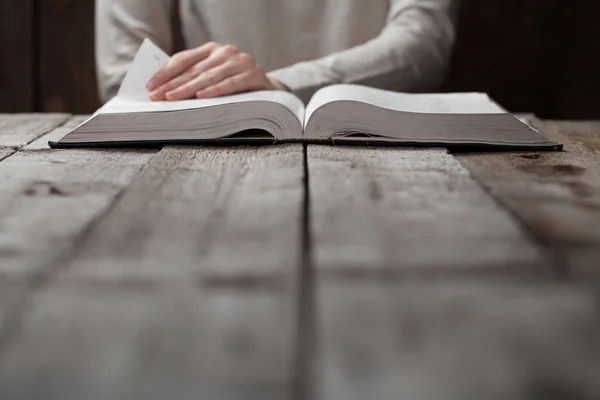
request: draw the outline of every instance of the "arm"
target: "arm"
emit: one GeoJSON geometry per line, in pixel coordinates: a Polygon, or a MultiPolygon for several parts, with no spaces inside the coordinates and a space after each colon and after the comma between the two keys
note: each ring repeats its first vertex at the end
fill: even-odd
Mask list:
{"type": "Polygon", "coordinates": [[[302,62],[268,73],[271,77],[275,78],[305,99],[311,96],[313,92],[325,86],[336,83],[354,83],[398,91],[415,91],[433,89],[442,81],[454,39],[454,28],[450,16],[451,0],[391,0],[387,23],[379,36],[361,45],[311,61],[302,62]]]}
{"type": "MultiPolygon", "coordinates": [[[[140,45],[147,36],[167,52],[172,53],[173,43],[172,30],[170,24],[172,11],[178,0],[96,0],[96,61],[99,87],[102,100],[106,101],[115,95],[140,45]]],[[[233,46],[222,46],[208,41],[204,46],[182,52],[172,57],[167,65],[149,82],[147,87],[153,100],[178,100],[195,97],[214,97],[249,90],[274,89],[286,90],[274,79],[269,79],[249,55],[240,51],[233,46]]],[[[202,32],[198,31],[196,40],[206,42],[202,32]]]]}
{"type": "Polygon", "coordinates": [[[96,61],[98,85],[102,101],[106,101],[115,95],[124,76],[138,49],[145,37],[150,38],[167,52],[172,52],[173,41],[170,23],[171,12],[174,0],[96,0],[96,61]]]}

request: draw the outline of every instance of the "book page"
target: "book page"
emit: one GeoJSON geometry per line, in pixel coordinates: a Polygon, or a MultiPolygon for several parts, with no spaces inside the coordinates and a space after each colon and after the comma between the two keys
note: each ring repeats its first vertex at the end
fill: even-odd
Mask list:
{"type": "Polygon", "coordinates": [[[161,69],[166,65],[170,57],[150,40],[145,39],[139,49],[122,83],[117,96],[122,99],[127,99],[137,101],[151,101],[148,93],[146,89],[147,82],[161,69]]]}
{"type": "Polygon", "coordinates": [[[202,99],[193,99],[177,101],[152,101],[147,93],[146,84],[168,61],[169,56],[148,39],[145,39],[131,65],[116,97],[111,100],[98,110],[96,114],[110,114],[144,112],[160,112],[212,107],[228,104],[255,101],[265,101],[276,102],[283,105],[295,114],[300,122],[304,121],[304,114],[305,108],[303,102],[293,94],[282,91],[263,91],[249,92],[216,98],[202,99]]]}
{"type": "Polygon", "coordinates": [[[403,93],[387,91],[363,86],[347,84],[340,84],[327,87],[318,91],[313,97],[307,107],[305,117],[307,122],[315,110],[328,103],[336,101],[353,101],[371,104],[383,108],[400,111],[419,113],[462,114],[503,114],[507,112],[490,100],[486,94],[480,93],[419,94],[403,93]]]}
{"type": "Polygon", "coordinates": [[[256,91],[221,97],[205,99],[194,99],[175,101],[154,101],[134,100],[127,98],[115,97],[98,110],[97,114],[114,114],[127,113],[150,112],[161,112],[205,108],[237,103],[263,101],[275,102],[283,105],[295,114],[301,123],[304,119],[304,106],[301,100],[291,93],[280,91],[256,91]]]}

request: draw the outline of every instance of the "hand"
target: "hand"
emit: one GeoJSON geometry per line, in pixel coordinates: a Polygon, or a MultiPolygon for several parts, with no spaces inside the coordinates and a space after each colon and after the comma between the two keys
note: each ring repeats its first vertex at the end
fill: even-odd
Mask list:
{"type": "Polygon", "coordinates": [[[267,77],[264,71],[249,54],[242,52],[233,45],[222,45],[211,42],[197,48],[178,53],[171,57],[166,66],[149,81],[146,87],[150,94],[150,98],[155,101],[167,100],[172,101],[194,98],[209,98],[256,90],[287,90],[287,88],[275,79],[267,77]]]}

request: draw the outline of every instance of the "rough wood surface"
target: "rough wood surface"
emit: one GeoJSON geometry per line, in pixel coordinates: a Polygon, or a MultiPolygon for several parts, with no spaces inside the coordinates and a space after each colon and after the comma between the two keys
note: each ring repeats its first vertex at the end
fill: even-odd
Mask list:
{"type": "Polygon", "coordinates": [[[344,274],[350,272],[428,273],[437,272],[494,271],[531,272],[543,262],[536,247],[516,222],[487,195],[473,180],[468,172],[444,150],[426,150],[308,146],[308,163],[310,186],[310,228],[313,259],[319,273],[344,274]]]}
{"type": "Polygon", "coordinates": [[[56,257],[71,248],[75,248],[89,224],[102,215],[112,204],[121,191],[131,182],[155,151],[122,151],[63,150],[55,151],[18,152],[0,163],[0,275],[27,275],[53,263],[56,257]]]}
{"type": "Polygon", "coordinates": [[[19,322],[19,335],[3,345],[0,355],[0,397],[4,400],[46,399],[51,400],[152,399],[292,400],[292,364],[293,347],[291,298],[285,290],[245,290],[196,289],[191,281],[185,284],[159,288],[115,286],[111,287],[56,285],[31,297],[19,322]]]}
{"type": "Polygon", "coordinates": [[[484,284],[473,282],[434,283],[430,282],[394,284],[382,282],[356,282],[352,284],[326,283],[319,285],[317,314],[319,330],[318,354],[316,368],[319,378],[314,384],[319,398],[328,400],[399,399],[458,400],[469,399],[510,399],[514,400],[555,399],[594,400],[600,398],[600,323],[597,290],[576,286],[517,284],[484,284]]]}
{"type": "Polygon", "coordinates": [[[9,149],[1,149],[0,147],[0,161],[4,160],[5,159],[11,155],[14,154],[15,150],[9,149]]]}
{"type": "Polygon", "coordinates": [[[61,125],[69,119],[69,115],[65,114],[0,114],[0,147],[20,148],[28,144],[42,135],[61,125]]]}
{"type": "Polygon", "coordinates": [[[594,272],[599,255],[600,123],[536,123],[551,139],[565,143],[566,152],[452,155],[443,150],[308,146],[307,160],[300,145],[216,148],[174,146],[158,150],[49,150],[45,143],[59,138],[84,117],[48,123],[33,115],[0,118],[9,129],[0,138],[11,145],[0,145],[0,396],[1,400],[158,399],[288,400],[323,399],[435,399],[596,400],[600,395],[600,313],[597,288],[580,282],[559,282],[548,262],[575,275],[594,272]]]}
{"type": "Polygon", "coordinates": [[[275,279],[293,276],[301,259],[303,183],[303,153],[300,144],[268,147],[207,148],[195,147],[166,147],[147,165],[142,174],[101,222],[82,246],[67,275],[100,279],[150,279],[163,278],[188,280],[201,276],[217,279],[252,279],[257,276],[268,276],[275,279]]]}
{"type": "Polygon", "coordinates": [[[473,154],[455,155],[458,159],[493,196],[523,222],[530,232],[544,244],[557,269],[566,274],[592,274],[600,277],[600,123],[547,122],[533,121],[534,126],[538,127],[549,138],[564,144],[564,152],[473,154]]]}
{"type": "MultiPolygon", "coordinates": [[[[19,300],[26,289],[25,284],[21,282],[0,281],[0,326],[3,330],[7,329],[9,323],[6,318],[11,309],[14,307],[19,300]]],[[[2,336],[0,330],[0,337],[2,336]]]]}
{"type": "Polygon", "coordinates": [[[51,141],[57,141],[59,140],[68,133],[90,117],[87,115],[82,115],[80,116],[75,116],[71,118],[66,122],[62,125],[35,140],[23,148],[23,150],[43,150],[50,149],[48,142],[51,141]]]}
{"type": "Polygon", "coordinates": [[[100,399],[104,398],[151,399],[295,399],[296,315],[296,274],[302,261],[303,153],[300,145],[256,148],[213,148],[171,147],[161,151],[87,150],[47,150],[46,143],[79,122],[74,119],[0,163],[0,275],[10,278],[30,278],[29,292],[0,290],[0,298],[10,299],[0,311],[0,322],[5,314],[0,337],[0,399],[100,399]]]}

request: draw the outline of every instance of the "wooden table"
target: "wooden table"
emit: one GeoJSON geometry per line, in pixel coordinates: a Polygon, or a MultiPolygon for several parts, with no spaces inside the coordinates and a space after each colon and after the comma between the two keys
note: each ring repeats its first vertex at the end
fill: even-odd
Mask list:
{"type": "Polygon", "coordinates": [[[445,149],[341,148],[295,145],[247,148],[166,147],[161,150],[50,150],[47,146],[83,119],[66,115],[2,115],[0,119],[0,392],[1,400],[190,399],[310,400],[423,399],[457,400],[480,399],[600,399],[600,123],[533,121],[548,137],[565,144],[565,152],[537,153],[449,154],[445,149]]]}

